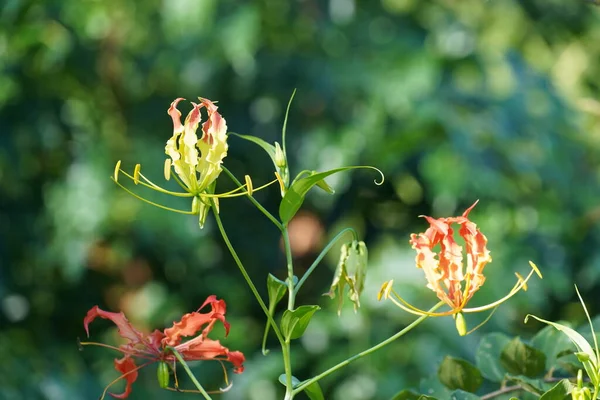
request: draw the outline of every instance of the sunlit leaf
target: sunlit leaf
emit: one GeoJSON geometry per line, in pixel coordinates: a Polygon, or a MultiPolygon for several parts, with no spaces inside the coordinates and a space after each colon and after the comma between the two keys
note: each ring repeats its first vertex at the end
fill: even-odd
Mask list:
{"type": "Polygon", "coordinates": [[[322,180],[331,175],[340,172],[347,171],[353,169],[360,169],[362,168],[378,170],[374,167],[368,166],[351,166],[347,167],[342,167],[319,173],[314,173],[311,175],[294,181],[282,199],[279,209],[280,220],[285,224],[291,220],[299,209],[304,201],[306,195],[311,188],[316,185],[322,180]]]}
{"type": "Polygon", "coordinates": [[[570,393],[574,385],[567,379],[563,379],[554,386],[540,397],[540,400],[564,400],[566,396],[570,393]]]}

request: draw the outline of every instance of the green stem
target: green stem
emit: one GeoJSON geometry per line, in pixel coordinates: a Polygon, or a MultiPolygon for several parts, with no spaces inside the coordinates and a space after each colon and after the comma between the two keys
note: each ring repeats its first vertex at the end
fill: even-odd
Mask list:
{"type": "Polygon", "coordinates": [[[353,228],[345,228],[336,235],[327,245],[321,252],[297,284],[294,289],[294,293],[296,296],[300,288],[318,265],[333,246],[345,233],[349,231],[353,233],[354,240],[358,240],[358,235],[353,228]]]}
{"type": "MultiPolygon", "coordinates": [[[[294,276],[293,263],[290,240],[289,239],[289,233],[287,228],[287,224],[284,223],[282,233],[284,244],[287,265],[288,275],[287,281],[288,289],[288,310],[294,310],[295,295],[293,278],[294,276]]],[[[293,387],[292,378],[290,342],[288,338],[283,345],[282,343],[282,350],[286,380],[286,392],[284,400],[292,400],[295,394],[293,387]]]]}
{"type": "MultiPolygon", "coordinates": [[[[252,196],[248,194],[248,198],[253,204],[255,206],[281,231],[284,229],[281,223],[268,211],[252,196]]],[[[237,186],[242,186],[242,184],[226,167],[222,167],[224,171],[237,186]]]]}
{"type": "MultiPolygon", "coordinates": [[[[372,353],[378,350],[399,338],[411,330],[430,316],[427,315],[423,315],[409,325],[394,335],[376,345],[353,356],[341,362],[320,374],[304,382],[295,388],[293,392],[295,394],[300,392],[313,383],[316,382],[332,373],[356,360],[372,353]]],[[[433,312],[444,304],[444,302],[440,302],[433,307],[427,312],[433,312]]]]}
{"type": "Polygon", "coordinates": [[[282,345],[282,352],[284,363],[284,368],[286,379],[286,391],[285,395],[284,400],[292,400],[295,394],[293,388],[292,376],[291,359],[291,354],[290,341],[286,340],[282,345]]]}
{"type": "Polygon", "coordinates": [[[294,310],[295,297],[296,291],[295,293],[293,279],[294,275],[292,255],[288,229],[287,230],[287,224],[283,226],[282,234],[284,243],[285,254],[287,264],[288,280],[287,278],[288,290],[288,310],[294,310]]]}
{"type": "Polygon", "coordinates": [[[187,364],[180,354],[180,353],[175,350],[175,348],[168,346],[167,348],[174,354],[177,359],[181,364],[188,375],[196,387],[206,400],[211,400],[211,398],[207,392],[204,389],[200,383],[199,383],[187,364]]]}
{"type": "Polygon", "coordinates": [[[223,239],[230,253],[234,259],[239,269],[259,304],[265,314],[275,333],[280,343],[283,345],[284,341],[279,329],[273,318],[250,277],[233,247],[226,233],[219,215],[217,211],[213,200],[211,198],[211,207],[220,232],[223,239]]]}

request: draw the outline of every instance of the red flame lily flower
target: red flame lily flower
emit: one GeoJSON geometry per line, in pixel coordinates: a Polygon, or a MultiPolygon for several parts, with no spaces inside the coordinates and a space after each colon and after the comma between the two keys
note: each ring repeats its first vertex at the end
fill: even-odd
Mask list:
{"type": "MultiPolygon", "coordinates": [[[[133,327],[122,312],[118,313],[109,312],[102,310],[96,306],[89,310],[84,320],[84,327],[89,338],[89,324],[98,317],[110,320],[117,325],[119,335],[129,342],[117,348],[102,344],[98,344],[104,347],[113,348],[123,353],[124,357],[114,361],[115,369],[122,374],[115,382],[121,379],[126,379],[126,386],[124,392],[120,394],[109,393],[113,398],[126,399],[131,392],[131,386],[138,377],[138,370],[154,362],[169,362],[174,363],[176,359],[169,347],[174,348],[186,361],[207,360],[215,360],[228,361],[233,364],[235,373],[243,372],[244,355],[238,351],[232,351],[221,345],[219,341],[207,337],[217,321],[222,321],[227,335],[231,325],[225,320],[226,304],[224,300],[217,300],[216,295],[211,295],[196,312],[185,314],[179,322],[174,322],[173,326],[163,331],[156,330],[149,334],[144,334],[133,327]],[[201,314],[200,310],[210,304],[212,310],[201,314]],[[149,361],[139,366],[135,362],[135,358],[149,361]],[[182,338],[196,336],[191,339],[183,342],[182,338]]],[[[81,343],[85,344],[97,344],[95,343],[81,343]]]]}

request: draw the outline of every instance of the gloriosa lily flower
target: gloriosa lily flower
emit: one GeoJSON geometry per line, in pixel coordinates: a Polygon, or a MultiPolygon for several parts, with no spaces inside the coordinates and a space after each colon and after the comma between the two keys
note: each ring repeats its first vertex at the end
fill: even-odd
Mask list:
{"type": "MultiPolygon", "coordinates": [[[[126,399],[131,392],[131,386],[136,380],[138,376],[138,370],[152,363],[159,362],[161,366],[170,363],[175,364],[176,360],[171,348],[178,352],[185,361],[210,360],[228,361],[233,364],[235,373],[243,372],[244,355],[238,351],[232,351],[221,345],[219,341],[207,338],[217,321],[222,321],[227,336],[231,325],[225,320],[226,304],[224,300],[217,300],[216,295],[210,295],[196,312],[185,314],[179,322],[174,322],[173,326],[163,331],[155,330],[149,334],[144,334],[133,327],[122,312],[118,313],[109,312],[102,310],[96,306],[89,310],[84,320],[84,327],[89,338],[89,324],[98,317],[110,320],[117,326],[119,335],[128,341],[119,347],[91,342],[82,342],[81,345],[96,345],[113,349],[123,353],[123,358],[114,360],[115,369],[122,375],[107,386],[102,396],[102,399],[111,385],[122,379],[126,379],[126,386],[124,392],[120,394],[108,393],[113,397],[120,399],[126,399]],[[211,305],[211,310],[205,314],[199,311],[207,305],[211,305]],[[135,358],[146,361],[141,365],[136,365],[135,358]],[[196,336],[191,339],[183,342],[182,338],[196,336]]],[[[176,384],[175,390],[179,390],[176,384]]]]}
{"type": "Polygon", "coordinates": [[[172,137],[166,142],[165,153],[170,157],[165,160],[164,169],[165,180],[170,180],[172,168],[175,172],[175,179],[185,192],[174,192],[164,189],[147,179],[140,171],[140,164],[136,165],[133,176],[120,169],[120,161],[116,164],[113,179],[120,186],[129,193],[146,202],[164,209],[181,213],[199,215],[199,223],[202,228],[212,204],[218,209],[218,198],[246,195],[252,195],[253,190],[259,190],[263,187],[253,189],[250,177],[246,175],[246,184],[230,192],[219,194],[215,194],[216,181],[223,169],[222,164],[228,150],[226,121],[217,111],[217,106],[210,100],[203,98],[199,98],[200,104],[192,102],[193,109],[188,114],[183,124],[181,122],[181,113],[176,107],[183,98],[177,98],[170,105],[168,112],[172,119],[174,128],[172,137]],[[137,183],[162,193],[180,197],[193,197],[192,211],[177,210],[154,203],[135,194],[118,182],[119,172],[137,183]],[[201,127],[202,135],[199,139],[196,132],[201,122],[201,111],[204,107],[207,111],[208,117],[201,127]]]}
{"type": "Polygon", "coordinates": [[[530,262],[531,270],[525,280],[516,272],[517,282],[507,295],[497,301],[482,307],[466,308],[467,304],[486,279],[483,273],[484,267],[492,260],[487,245],[487,239],[474,222],[468,219],[469,214],[479,201],[477,201],[460,216],[436,219],[428,216],[423,216],[431,226],[423,233],[418,234],[411,234],[410,242],[412,247],[417,252],[416,261],[417,268],[423,269],[427,282],[427,287],[434,291],[439,299],[451,308],[444,312],[427,312],[413,306],[400,297],[392,288],[393,280],[383,283],[378,298],[389,298],[398,306],[406,311],[417,315],[440,316],[453,315],[457,320],[457,327],[461,335],[467,334],[462,313],[472,313],[488,310],[496,307],[511,297],[522,289],[527,291],[527,282],[534,272],[542,279],[542,276],[535,264],[530,262]],[[466,249],[466,270],[463,261],[463,249],[454,239],[453,223],[460,225],[459,234],[464,241],[466,249]],[[439,251],[434,250],[439,244],[439,251]]]}

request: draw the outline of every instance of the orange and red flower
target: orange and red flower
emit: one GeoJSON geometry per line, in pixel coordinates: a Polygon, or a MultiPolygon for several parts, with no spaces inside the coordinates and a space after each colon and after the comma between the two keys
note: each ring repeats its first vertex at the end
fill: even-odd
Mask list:
{"type": "MultiPolygon", "coordinates": [[[[118,313],[109,312],[102,310],[96,306],[89,310],[84,320],[84,327],[89,338],[89,324],[98,317],[110,320],[117,325],[119,335],[128,341],[117,348],[108,345],[98,344],[104,347],[112,348],[123,353],[124,357],[114,360],[115,369],[122,374],[115,382],[121,379],[126,379],[126,386],[124,392],[120,394],[108,393],[118,399],[126,399],[131,392],[131,386],[136,380],[138,376],[138,370],[152,363],[159,362],[168,362],[173,363],[177,360],[170,348],[178,352],[185,361],[208,360],[230,361],[233,365],[235,374],[243,372],[244,355],[238,351],[232,351],[221,345],[219,341],[207,338],[217,321],[222,321],[227,336],[231,325],[225,320],[226,305],[224,300],[217,300],[216,295],[211,295],[196,312],[185,314],[179,322],[174,322],[173,326],[163,331],[156,330],[149,334],[144,334],[133,327],[122,312],[118,313]],[[201,314],[200,310],[210,303],[211,311],[201,314]],[[141,366],[136,365],[135,359],[146,360],[141,366]],[[183,341],[183,337],[196,336],[188,341],[183,341]]],[[[85,344],[97,344],[95,343],[81,343],[85,344]]]]}
{"type": "Polygon", "coordinates": [[[478,202],[476,202],[465,211],[462,216],[436,219],[428,216],[424,216],[431,226],[424,233],[416,234],[411,234],[410,242],[413,249],[417,250],[416,263],[417,267],[423,269],[428,282],[427,286],[437,294],[438,298],[448,304],[452,309],[460,311],[485,281],[483,270],[486,264],[492,261],[487,245],[487,237],[478,229],[476,224],[468,219],[468,215],[478,202]],[[465,242],[467,259],[466,270],[463,265],[463,253],[462,248],[454,239],[453,223],[460,225],[459,234],[465,242]],[[440,245],[439,253],[435,253],[435,248],[440,245]],[[466,286],[463,291],[462,284],[466,280],[466,286]]]}
{"type": "MultiPolygon", "coordinates": [[[[470,308],[465,307],[476,291],[482,286],[486,279],[483,273],[484,267],[492,260],[487,245],[487,238],[479,229],[475,223],[469,220],[468,216],[478,202],[473,203],[461,216],[436,219],[428,216],[424,216],[430,226],[424,233],[411,234],[410,241],[412,248],[416,250],[416,266],[424,271],[427,282],[427,287],[434,291],[441,301],[450,307],[450,311],[434,313],[422,310],[411,305],[392,290],[393,280],[383,284],[378,297],[390,298],[399,307],[413,314],[435,316],[454,315],[462,321],[462,313],[478,312],[494,308],[511,297],[521,289],[527,290],[526,283],[534,272],[541,278],[541,274],[535,265],[530,262],[532,270],[525,279],[516,273],[518,281],[507,295],[501,299],[485,306],[470,308]],[[463,247],[455,241],[453,224],[460,225],[458,233],[464,242],[466,251],[463,255],[463,247]]],[[[458,331],[463,332],[461,327],[458,331]]]]}

